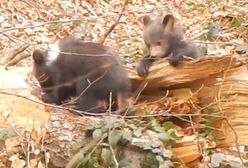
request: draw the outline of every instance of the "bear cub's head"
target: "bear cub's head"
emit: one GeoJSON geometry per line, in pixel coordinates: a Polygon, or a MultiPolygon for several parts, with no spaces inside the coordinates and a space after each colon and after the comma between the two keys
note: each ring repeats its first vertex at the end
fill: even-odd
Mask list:
{"type": "Polygon", "coordinates": [[[202,56],[199,49],[195,45],[195,44],[188,39],[184,37],[182,32],[175,26],[175,18],[173,15],[169,14],[163,17],[154,14],[144,15],[143,20],[144,25],[143,28],[143,38],[146,45],[149,53],[143,59],[136,68],[139,76],[144,77],[148,75],[149,69],[155,61],[165,57],[167,57],[169,64],[173,66],[177,66],[186,58],[190,59],[194,59],[202,56]]]}
{"type": "Polygon", "coordinates": [[[149,55],[156,58],[169,57],[169,62],[171,65],[176,66],[183,58],[183,56],[194,58],[196,58],[199,56],[199,52],[198,52],[196,47],[189,39],[185,38],[182,32],[177,28],[176,29],[175,22],[176,20],[174,16],[170,14],[169,14],[164,17],[163,18],[159,16],[153,15],[145,15],[143,18],[144,27],[143,28],[143,35],[144,41],[147,46],[149,50],[149,55]]]}
{"type": "Polygon", "coordinates": [[[49,63],[49,58],[48,51],[46,50],[42,51],[37,49],[33,52],[33,68],[32,70],[33,74],[36,78],[40,84],[42,88],[52,87],[53,86],[51,70],[49,63]]]}

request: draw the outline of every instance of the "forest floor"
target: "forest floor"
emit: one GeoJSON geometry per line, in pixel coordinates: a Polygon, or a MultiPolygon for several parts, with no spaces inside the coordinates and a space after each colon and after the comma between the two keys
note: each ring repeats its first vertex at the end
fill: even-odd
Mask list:
{"type": "MultiPolygon", "coordinates": [[[[31,54],[35,48],[45,48],[46,45],[66,36],[72,36],[87,41],[102,42],[119,52],[122,59],[125,63],[127,67],[134,67],[145,54],[147,50],[142,37],[142,17],[146,14],[151,12],[162,15],[172,13],[177,19],[177,26],[183,30],[188,38],[192,39],[196,44],[207,47],[208,55],[220,57],[230,55],[248,57],[248,2],[244,0],[228,0],[224,1],[210,0],[175,0],[171,1],[147,0],[126,0],[124,5],[124,1],[108,0],[88,0],[84,1],[78,0],[18,0],[1,0],[0,5],[0,66],[13,68],[24,67],[30,68],[32,65],[31,54]],[[114,29],[105,38],[106,32],[108,32],[113,25],[115,25],[114,29]],[[117,22],[118,16],[121,19],[117,22]]],[[[1,123],[0,134],[1,151],[0,158],[0,167],[20,167],[47,167],[46,161],[41,160],[45,158],[49,160],[49,152],[40,152],[42,145],[36,150],[25,147],[32,141],[21,138],[7,141],[5,135],[9,130],[5,130],[6,124],[1,123]],[[27,159],[27,150],[34,152],[27,159]],[[14,145],[20,143],[25,144],[18,148],[14,145]],[[21,154],[17,154],[21,147],[24,152],[21,154]]],[[[58,120],[51,117],[53,130],[57,134],[66,134],[65,139],[79,133],[78,131],[74,132],[71,125],[74,122],[80,125],[82,121],[89,122],[88,118],[78,121],[70,115],[62,116],[58,116],[68,121],[63,123],[63,119],[58,120]],[[60,126],[68,128],[69,132],[63,132],[66,130],[59,130],[60,126]]],[[[106,168],[108,164],[109,153],[114,151],[103,149],[101,155],[101,162],[106,168]]],[[[139,127],[134,126],[136,121],[130,123],[129,127],[138,130],[133,133],[137,136],[141,134],[143,128],[148,127],[146,124],[141,122],[139,127]]],[[[169,151],[164,149],[158,152],[165,158],[169,157],[169,151]]],[[[93,130],[93,139],[103,134],[93,130]]],[[[122,136],[129,140],[129,133],[125,132],[121,132],[122,136]]],[[[161,129],[153,119],[151,122],[154,128],[161,129]]],[[[168,138],[162,133],[157,135],[162,139],[166,141],[168,138]]],[[[92,160],[86,160],[94,164],[98,163],[96,158],[92,157],[92,160]]],[[[94,122],[99,122],[99,118],[89,117],[94,122]]],[[[143,136],[154,136],[154,133],[148,132],[143,136]]],[[[173,131],[170,135],[172,141],[175,136],[173,131]]],[[[60,167],[58,163],[53,163],[53,167],[60,167]]],[[[120,132],[116,131],[115,136],[119,137],[120,132]]],[[[148,147],[136,145],[145,150],[148,147]]],[[[170,124],[166,123],[163,127],[170,127],[170,124]]],[[[146,162],[143,162],[143,167],[148,167],[146,162]]],[[[155,164],[153,161],[148,159],[150,164],[155,164]]],[[[65,148],[67,144],[60,144],[59,148],[64,145],[65,148]]],[[[60,158],[57,162],[63,162],[64,160],[60,158]]],[[[11,123],[8,128],[15,127],[11,123]]],[[[0,70],[0,78],[1,76],[4,71],[0,70]]],[[[91,149],[90,151],[94,151],[92,147],[86,146],[91,149]]],[[[216,155],[217,163],[220,159],[216,155]]],[[[115,160],[110,164],[117,164],[115,160]]],[[[204,162],[210,163],[207,158],[204,162]]],[[[167,162],[162,165],[171,165],[167,162]]],[[[43,136],[36,139],[44,139],[43,136]]],[[[50,142],[53,138],[47,138],[50,142]]],[[[197,162],[200,160],[197,154],[197,162]]],[[[43,115],[42,120],[47,117],[43,115]]],[[[78,127],[74,129],[81,131],[78,127]]],[[[52,151],[56,154],[60,152],[52,151]]],[[[62,168],[65,163],[61,163],[62,168]]],[[[93,142],[93,145],[99,146],[93,142]]],[[[135,156],[132,152],[130,155],[135,156]]],[[[76,138],[83,138],[79,136],[76,138]]],[[[119,141],[115,139],[112,141],[119,141]]],[[[155,158],[158,160],[162,158],[155,158]]]]}

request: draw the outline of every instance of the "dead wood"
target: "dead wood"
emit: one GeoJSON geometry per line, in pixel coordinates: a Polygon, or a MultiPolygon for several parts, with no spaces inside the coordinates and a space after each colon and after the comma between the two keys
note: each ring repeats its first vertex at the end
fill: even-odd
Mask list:
{"type": "Polygon", "coordinates": [[[7,58],[6,62],[7,62],[5,67],[6,71],[10,65],[11,66],[15,65],[22,60],[30,56],[30,53],[25,53],[24,51],[31,45],[29,44],[25,44],[20,46],[12,52],[14,53],[12,54],[7,58]]]}
{"type": "MultiPolygon", "coordinates": [[[[156,93],[156,100],[162,98],[164,94],[161,88],[163,88],[170,91],[172,99],[173,97],[173,91],[180,89],[188,89],[189,94],[196,96],[202,109],[200,109],[200,114],[208,114],[217,117],[214,126],[213,124],[215,139],[218,145],[227,146],[248,145],[248,133],[247,128],[248,122],[247,117],[248,119],[248,74],[246,65],[232,56],[227,56],[223,57],[209,57],[199,60],[185,62],[177,68],[170,66],[165,60],[157,63],[151,67],[150,72],[147,78],[143,79],[137,76],[135,70],[128,69],[130,78],[132,81],[134,89],[138,87],[145,79],[148,83],[143,92],[146,96],[145,99],[149,99],[149,93],[151,93],[150,99],[154,98],[154,93],[156,93]]],[[[141,92],[140,99],[144,99],[141,92]]],[[[183,91],[182,95],[186,93],[183,91]]],[[[180,91],[177,95],[180,95],[180,91]]]]}

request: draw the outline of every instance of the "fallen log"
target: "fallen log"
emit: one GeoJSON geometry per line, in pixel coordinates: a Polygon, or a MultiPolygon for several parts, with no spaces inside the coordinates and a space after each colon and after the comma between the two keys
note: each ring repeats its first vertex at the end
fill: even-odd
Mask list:
{"type": "MultiPolygon", "coordinates": [[[[206,116],[213,116],[215,121],[213,125],[213,131],[216,143],[220,146],[225,146],[248,145],[248,112],[248,78],[247,65],[243,62],[232,56],[227,56],[223,57],[209,57],[199,60],[185,62],[176,68],[169,65],[167,61],[160,61],[151,67],[149,75],[144,79],[137,76],[136,72],[132,69],[128,69],[129,75],[135,89],[145,81],[147,84],[143,91],[146,95],[146,99],[149,99],[149,92],[152,95],[157,91],[156,99],[161,99],[164,95],[160,89],[163,88],[172,92],[171,97],[173,97],[173,93],[179,89],[187,89],[190,94],[196,96],[200,103],[202,109],[199,115],[206,116]]],[[[180,95],[180,92],[176,95],[180,95]]],[[[142,98],[142,92],[141,94],[141,100],[142,98]]]]}

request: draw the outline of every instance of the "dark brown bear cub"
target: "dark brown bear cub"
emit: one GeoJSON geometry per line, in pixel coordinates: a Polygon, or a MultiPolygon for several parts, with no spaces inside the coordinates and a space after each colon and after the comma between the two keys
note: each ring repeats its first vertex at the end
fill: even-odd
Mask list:
{"type": "Polygon", "coordinates": [[[160,16],[151,15],[146,15],[143,19],[144,24],[143,31],[143,35],[144,41],[149,51],[149,55],[144,58],[137,67],[137,71],[139,75],[143,77],[147,75],[150,67],[155,60],[165,57],[168,57],[169,62],[172,66],[176,66],[182,61],[184,56],[190,57],[192,58],[196,58],[200,56],[199,52],[195,45],[190,41],[184,38],[182,34],[174,27],[175,19],[172,15],[166,15],[162,20],[160,16]]]}
{"type": "Polygon", "coordinates": [[[117,110],[125,107],[129,95],[130,87],[130,81],[117,53],[113,52],[107,47],[97,43],[89,42],[82,42],[79,40],[71,38],[60,39],[57,43],[51,45],[49,49],[43,51],[35,50],[33,54],[34,65],[33,68],[33,73],[39,82],[44,94],[42,98],[44,102],[49,103],[61,104],[66,99],[71,96],[77,97],[76,105],[76,109],[83,111],[92,112],[92,113],[105,112],[107,108],[99,107],[99,103],[102,102],[109,104],[110,97],[110,93],[112,93],[112,102],[111,104],[112,110],[117,110]]]}

